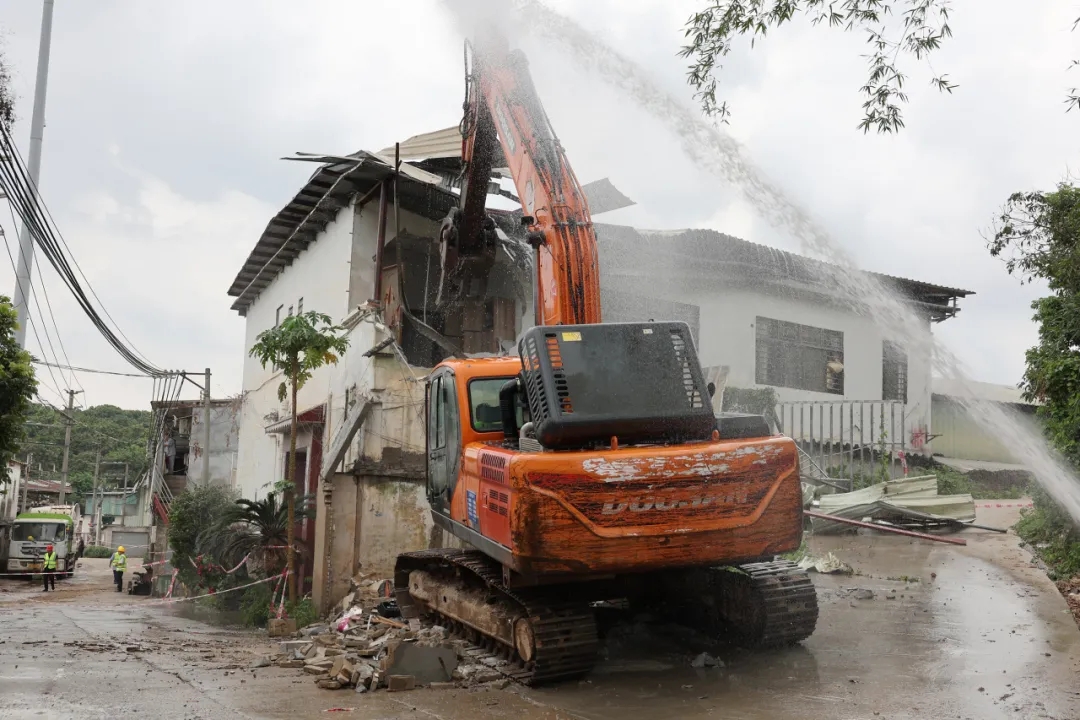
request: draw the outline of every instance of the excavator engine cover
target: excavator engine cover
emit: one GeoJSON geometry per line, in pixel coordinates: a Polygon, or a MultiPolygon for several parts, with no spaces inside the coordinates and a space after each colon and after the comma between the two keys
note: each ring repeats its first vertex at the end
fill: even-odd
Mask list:
{"type": "Polygon", "coordinates": [[[544,326],[534,327],[524,334],[519,345],[525,387],[536,440],[548,449],[575,449],[610,443],[613,436],[621,444],[686,442],[708,440],[717,426],[688,324],[680,322],[653,322],[544,326]]]}

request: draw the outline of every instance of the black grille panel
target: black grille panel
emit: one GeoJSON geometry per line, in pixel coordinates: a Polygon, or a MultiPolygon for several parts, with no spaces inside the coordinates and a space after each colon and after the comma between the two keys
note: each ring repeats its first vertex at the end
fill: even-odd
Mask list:
{"type": "Polygon", "coordinates": [[[709,438],[716,425],[688,325],[676,322],[659,322],[537,327],[527,331],[520,344],[524,381],[537,439],[546,447],[556,449],[585,447],[618,438],[620,443],[675,442],[709,438]]]}

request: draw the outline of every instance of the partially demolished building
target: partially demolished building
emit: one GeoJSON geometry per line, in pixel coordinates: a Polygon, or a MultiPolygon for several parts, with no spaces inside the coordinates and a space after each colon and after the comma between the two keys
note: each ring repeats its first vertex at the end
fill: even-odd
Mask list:
{"type": "MultiPolygon", "coordinates": [[[[300,572],[323,609],[346,593],[357,570],[387,572],[396,553],[444,543],[428,514],[424,484],[425,456],[424,376],[448,355],[516,353],[516,339],[533,319],[532,251],[521,237],[519,202],[497,181],[490,186],[488,206],[497,226],[498,250],[490,265],[471,279],[470,301],[442,299],[439,223],[458,202],[461,139],[456,127],[410,139],[396,148],[337,157],[304,157],[320,164],[303,189],[271,220],[230,287],[234,309],[246,319],[245,347],[291,314],[315,310],[347,328],[351,347],[337,365],[320,368],[299,392],[297,486],[315,501],[316,517],[301,529],[308,556],[300,572]]],[[[710,231],[658,233],[611,225],[597,225],[604,321],[683,320],[691,326],[703,363],[722,369],[728,387],[776,387],[780,401],[818,406],[857,401],[899,404],[899,423],[929,431],[930,361],[889,352],[879,329],[808,276],[804,259],[710,231]]],[[[246,355],[235,486],[247,498],[263,497],[286,474],[290,415],[276,394],[282,375],[246,355]]],[[[966,291],[894,279],[926,316],[926,325],[952,317],[966,291]]],[[[594,216],[633,204],[605,180],[584,186],[594,216]]],[[[910,440],[911,434],[893,430],[889,437],[910,440]]]]}

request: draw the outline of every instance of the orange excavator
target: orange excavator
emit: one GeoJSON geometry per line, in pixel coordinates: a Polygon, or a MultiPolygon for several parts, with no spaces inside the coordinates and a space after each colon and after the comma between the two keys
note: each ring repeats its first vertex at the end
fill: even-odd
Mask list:
{"type": "Polygon", "coordinates": [[[799,547],[804,523],[797,448],[790,438],[773,435],[762,417],[715,414],[688,325],[679,322],[601,323],[598,252],[587,201],[541,104],[523,55],[499,39],[472,44],[463,140],[461,201],[443,223],[440,238],[444,274],[439,294],[467,293],[467,275],[490,268],[497,232],[484,204],[500,146],[522,205],[526,241],[535,249],[535,325],[519,337],[519,357],[451,358],[436,366],[427,380],[427,490],[434,522],[467,549],[435,549],[401,554],[396,561],[395,596],[404,617],[430,616],[504,656],[518,681],[535,684],[580,677],[594,666],[598,648],[596,605],[614,600],[668,616],[706,633],[755,648],[796,644],[813,633],[818,615],[816,593],[806,572],[776,556],[799,547]]]}

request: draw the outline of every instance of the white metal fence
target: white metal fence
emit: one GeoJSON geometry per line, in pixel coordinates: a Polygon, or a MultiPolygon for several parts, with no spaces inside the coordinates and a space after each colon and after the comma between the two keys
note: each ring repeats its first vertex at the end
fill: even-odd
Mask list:
{"type": "Polygon", "coordinates": [[[804,475],[851,479],[860,474],[874,474],[876,465],[887,464],[890,478],[902,473],[894,461],[906,446],[907,428],[904,403],[897,401],[795,401],[778,403],[774,419],[779,432],[792,438],[800,447],[804,475]]]}

